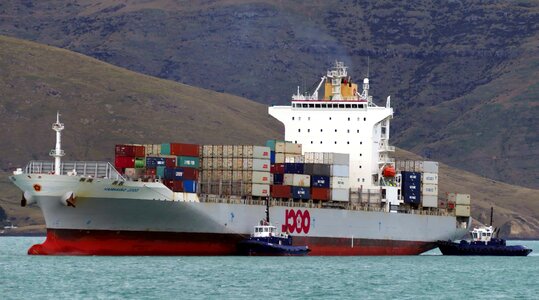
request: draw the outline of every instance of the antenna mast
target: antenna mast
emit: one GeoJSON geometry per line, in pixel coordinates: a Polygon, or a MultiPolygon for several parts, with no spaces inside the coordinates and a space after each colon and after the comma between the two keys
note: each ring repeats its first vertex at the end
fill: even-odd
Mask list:
{"type": "Polygon", "coordinates": [[[56,144],[55,149],[51,150],[49,154],[51,156],[55,158],[55,169],[54,174],[57,175],[61,175],[61,167],[60,169],[61,163],[61,157],[65,155],[64,150],[61,149],[61,132],[64,128],[64,124],[60,123],[59,116],[59,112],[57,112],[57,118],[56,122],[52,124],[52,128],[56,133],[56,144]]]}

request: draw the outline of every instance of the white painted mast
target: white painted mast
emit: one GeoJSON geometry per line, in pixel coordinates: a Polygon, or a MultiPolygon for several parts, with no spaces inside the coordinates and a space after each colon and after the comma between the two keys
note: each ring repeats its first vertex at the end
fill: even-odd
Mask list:
{"type": "Polygon", "coordinates": [[[56,175],[60,175],[61,171],[61,157],[65,155],[64,150],[61,149],[61,132],[64,128],[64,124],[60,123],[59,116],[59,112],[57,112],[57,118],[56,122],[52,124],[52,128],[56,133],[56,144],[55,149],[51,150],[49,154],[51,156],[55,158],[55,169],[54,174],[56,175]]]}

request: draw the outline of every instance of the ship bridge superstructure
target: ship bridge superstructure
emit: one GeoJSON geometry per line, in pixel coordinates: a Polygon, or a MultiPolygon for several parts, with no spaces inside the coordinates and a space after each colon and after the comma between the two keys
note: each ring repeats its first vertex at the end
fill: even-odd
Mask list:
{"type": "Polygon", "coordinates": [[[350,158],[349,165],[350,189],[373,189],[380,185],[382,168],[387,165],[395,163],[393,159],[389,158],[389,153],[394,151],[394,147],[389,146],[390,123],[393,113],[390,103],[390,97],[388,97],[385,106],[376,106],[369,94],[369,81],[367,77],[363,81],[363,89],[361,93],[357,90],[357,84],[353,83],[347,73],[346,66],[341,62],[336,62],[333,68],[324,75],[313,94],[300,94],[299,89],[297,94],[293,95],[291,105],[285,106],[271,106],[268,113],[283,123],[285,127],[285,140],[303,144],[303,152],[325,152],[348,153],[350,158]],[[324,86],[324,97],[320,99],[318,95],[321,86],[324,86]]]}

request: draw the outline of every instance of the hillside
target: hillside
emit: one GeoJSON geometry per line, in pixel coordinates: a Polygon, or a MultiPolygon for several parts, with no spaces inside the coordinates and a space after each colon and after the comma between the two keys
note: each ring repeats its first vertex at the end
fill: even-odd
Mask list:
{"type": "Polygon", "coordinates": [[[145,1],[108,1],[86,0],[82,1],[3,1],[0,5],[0,34],[23,38],[76,51],[127,69],[196,86],[249,98],[262,103],[286,103],[298,85],[304,90],[311,88],[332,61],[337,59],[345,61],[350,67],[350,74],[357,80],[370,73],[372,92],[377,100],[391,94],[396,115],[393,125],[393,141],[397,146],[496,180],[539,188],[539,66],[539,3],[535,1],[414,1],[398,2],[387,0],[331,1],[297,1],[235,0],[192,2],[163,0],[145,1]]]}

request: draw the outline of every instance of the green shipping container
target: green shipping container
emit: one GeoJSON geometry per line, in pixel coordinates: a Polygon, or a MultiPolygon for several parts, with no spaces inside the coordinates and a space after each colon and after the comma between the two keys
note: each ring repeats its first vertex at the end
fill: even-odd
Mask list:
{"type": "Polygon", "coordinates": [[[135,168],[144,168],[145,166],[145,158],[135,158],[135,168]]]}
{"type": "Polygon", "coordinates": [[[177,160],[177,166],[182,167],[200,168],[200,159],[197,157],[182,156],[178,156],[176,162],[177,160]]]}
{"type": "Polygon", "coordinates": [[[163,166],[157,166],[156,169],[156,176],[159,177],[164,178],[165,168],[167,167],[163,166]]]}
{"type": "Polygon", "coordinates": [[[161,154],[166,155],[170,155],[171,151],[170,143],[162,143],[161,146],[161,154]]]}
{"type": "Polygon", "coordinates": [[[274,139],[272,140],[267,140],[265,145],[271,149],[269,150],[275,152],[275,150],[276,140],[274,139]]]}

